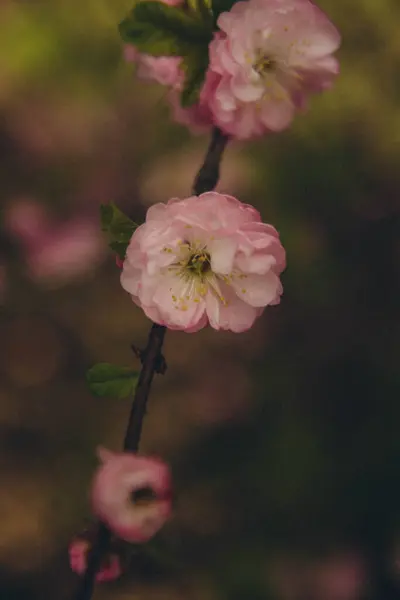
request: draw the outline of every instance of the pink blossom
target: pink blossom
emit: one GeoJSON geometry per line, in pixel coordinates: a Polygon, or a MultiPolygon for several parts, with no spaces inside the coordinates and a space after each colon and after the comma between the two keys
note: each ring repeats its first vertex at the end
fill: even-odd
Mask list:
{"type": "Polygon", "coordinates": [[[126,45],[124,49],[124,57],[127,62],[132,62],[137,64],[137,69],[136,73],[139,78],[145,81],[152,82],[156,82],[162,85],[174,87],[178,87],[182,85],[184,74],[180,67],[181,57],[169,56],[164,56],[158,57],[139,52],[133,45],[126,45]]]}
{"type": "Polygon", "coordinates": [[[40,204],[29,200],[13,202],[5,213],[5,226],[8,232],[18,239],[26,254],[26,261],[29,273],[32,279],[42,281],[64,283],[90,271],[101,261],[105,252],[105,246],[103,238],[96,222],[87,216],[76,217],[65,223],[60,224],[52,222],[40,204]]]}
{"type": "Polygon", "coordinates": [[[129,244],[121,276],[122,287],[131,294],[134,302],[143,308],[146,315],[154,321],[170,328],[192,332],[197,331],[209,323],[213,328],[241,332],[249,329],[267,305],[279,303],[282,290],[279,275],[285,267],[285,252],[274,227],[263,223],[257,210],[230,196],[214,192],[207,192],[198,197],[194,196],[182,200],[172,199],[166,204],[160,203],[153,206],[148,210],[145,223],[136,229],[129,244]]]}
{"type": "Polygon", "coordinates": [[[130,44],[126,44],[123,50],[124,58],[126,62],[135,62],[139,53],[139,52],[136,47],[130,44]]]}
{"type": "Polygon", "coordinates": [[[145,54],[138,54],[136,59],[137,65],[137,69],[136,73],[139,78],[146,81],[154,81],[162,85],[175,87],[179,85],[183,78],[183,74],[180,68],[181,58],[172,56],[161,57],[157,57],[145,54]]]}
{"type": "Polygon", "coordinates": [[[338,62],[332,55],[340,46],[340,35],[324,13],[308,0],[251,0],[236,3],[230,11],[221,14],[218,20],[220,30],[210,45],[210,70],[219,75],[219,81],[212,96],[208,100],[214,123],[227,133],[241,139],[262,135],[268,131],[281,131],[289,126],[296,111],[305,109],[310,93],[324,90],[330,87],[339,69],[338,62]]]}
{"type": "Polygon", "coordinates": [[[361,557],[354,553],[348,553],[346,554],[339,554],[328,559],[315,566],[314,577],[314,581],[318,596],[327,600],[356,600],[363,596],[367,581],[367,575],[364,561],[361,557]]]}
{"type": "MultiPolygon", "coordinates": [[[[71,542],[69,549],[70,568],[79,575],[83,575],[87,567],[88,554],[90,549],[90,545],[88,541],[83,539],[76,539],[71,542]]],[[[104,559],[104,561],[96,575],[96,580],[99,582],[103,582],[112,581],[118,578],[122,573],[121,564],[119,558],[116,554],[111,554],[104,559]]]]}
{"type": "Polygon", "coordinates": [[[25,247],[27,248],[38,242],[43,235],[49,228],[51,224],[43,206],[36,202],[29,199],[19,199],[12,202],[5,212],[5,216],[4,225],[8,232],[20,240],[25,247]]]}
{"type": "Polygon", "coordinates": [[[68,281],[92,270],[101,259],[104,251],[104,242],[95,222],[82,218],[76,218],[61,226],[50,229],[35,243],[31,245],[27,258],[28,267],[32,278],[42,280],[49,280],[68,281]]]}
{"type": "Polygon", "coordinates": [[[181,57],[167,56],[158,57],[139,52],[133,45],[125,45],[124,50],[124,57],[127,62],[132,62],[137,64],[137,74],[140,79],[151,82],[152,81],[168,86],[175,86],[180,85],[183,80],[183,73],[180,68],[181,57]]]}
{"type": "Polygon", "coordinates": [[[26,255],[26,261],[30,277],[35,280],[57,283],[64,283],[90,271],[102,260],[105,253],[105,244],[97,223],[88,216],[80,216],[60,224],[53,221],[47,214],[43,206],[36,202],[29,200],[12,202],[5,213],[5,227],[20,243],[26,255]]]}
{"type": "Polygon", "coordinates": [[[103,463],[98,470],[94,478],[91,495],[93,511],[113,532],[117,536],[126,541],[140,543],[151,539],[163,525],[170,515],[171,511],[171,490],[170,473],[167,465],[157,459],[139,456],[132,453],[113,453],[100,448],[99,455],[103,463]],[[134,499],[132,494],[144,489],[150,489],[155,497],[150,502],[142,503],[134,499]]]}
{"type": "MultiPolygon", "coordinates": [[[[133,45],[127,44],[124,49],[124,57],[127,62],[135,62],[137,65],[137,75],[140,79],[148,81],[154,81],[162,85],[171,86],[179,85],[183,78],[183,73],[180,68],[181,57],[163,56],[157,57],[140,52],[133,45]]],[[[172,6],[179,6],[184,0],[160,0],[165,4],[172,6]]]]}

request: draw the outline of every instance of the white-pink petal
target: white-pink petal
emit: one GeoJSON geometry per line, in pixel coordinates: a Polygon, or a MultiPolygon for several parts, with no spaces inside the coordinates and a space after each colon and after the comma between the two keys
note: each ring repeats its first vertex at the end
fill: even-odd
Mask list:
{"type": "Polygon", "coordinates": [[[280,295],[282,292],[282,287],[278,276],[271,270],[269,272],[263,275],[253,274],[246,275],[246,279],[234,278],[233,277],[232,286],[239,298],[251,306],[261,308],[279,300],[280,295]]]}
{"type": "Polygon", "coordinates": [[[260,112],[260,118],[265,126],[270,130],[278,132],[288,127],[292,120],[293,119],[295,107],[290,98],[285,97],[277,99],[271,98],[262,105],[260,112]]]}
{"type": "Polygon", "coordinates": [[[215,296],[208,294],[206,300],[206,305],[207,315],[211,326],[216,329],[227,330],[237,333],[241,333],[246,331],[252,327],[256,319],[260,313],[254,307],[243,301],[229,290],[224,290],[227,304],[221,304],[215,296]]]}
{"type": "Polygon", "coordinates": [[[223,275],[227,275],[232,272],[234,259],[237,249],[237,244],[234,238],[224,238],[211,241],[209,245],[209,249],[211,256],[211,268],[214,273],[223,275]]]}
{"type": "Polygon", "coordinates": [[[231,90],[237,99],[243,102],[254,102],[260,100],[265,92],[264,87],[259,75],[256,74],[252,69],[248,69],[248,72],[242,70],[233,77],[231,81],[231,90]]]}

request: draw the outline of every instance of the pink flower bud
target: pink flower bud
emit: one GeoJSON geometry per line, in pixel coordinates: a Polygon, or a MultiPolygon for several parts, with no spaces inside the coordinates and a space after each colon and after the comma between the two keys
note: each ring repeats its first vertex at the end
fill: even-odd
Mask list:
{"type": "MultiPolygon", "coordinates": [[[[86,570],[90,544],[87,540],[78,538],[72,541],[69,548],[70,565],[72,570],[79,575],[83,575],[86,570]]],[[[117,579],[122,573],[121,563],[117,554],[110,554],[104,559],[99,571],[96,573],[96,581],[101,582],[111,581],[117,579]]]]}
{"type": "Polygon", "coordinates": [[[94,478],[91,494],[92,507],[95,515],[109,527],[114,534],[125,541],[140,543],[151,539],[163,525],[170,515],[171,511],[171,488],[170,473],[167,465],[157,459],[139,456],[133,453],[113,453],[101,448],[98,454],[103,464],[99,468],[94,478]],[[143,501],[139,499],[139,494],[144,491],[148,491],[152,494],[150,500],[143,501]]]}

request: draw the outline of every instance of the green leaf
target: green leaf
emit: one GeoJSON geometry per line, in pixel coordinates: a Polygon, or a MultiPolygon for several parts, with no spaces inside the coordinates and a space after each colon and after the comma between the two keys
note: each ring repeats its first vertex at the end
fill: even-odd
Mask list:
{"type": "Polygon", "coordinates": [[[111,396],[119,398],[125,398],[133,394],[136,387],[139,375],[137,372],[128,367],[121,367],[107,363],[100,363],[95,365],[87,372],[86,377],[88,385],[92,393],[96,396],[111,396]]]}
{"type": "Polygon", "coordinates": [[[212,0],[187,0],[187,4],[189,9],[192,13],[200,18],[206,23],[208,23],[208,27],[213,27],[213,21],[212,0]]]}
{"type": "Polygon", "coordinates": [[[126,250],[133,234],[138,225],[135,223],[120,210],[115,204],[100,205],[100,213],[102,230],[108,233],[110,240],[109,247],[118,254],[121,259],[125,259],[126,250]]]}
{"type": "Polygon", "coordinates": [[[128,217],[114,204],[110,202],[110,204],[100,206],[102,230],[109,233],[113,240],[114,241],[125,242],[129,242],[134,232],[138,225],[135,223],[128,217]]]}
{"type": "Polygon", "coordinates": [[[208,48],[204,49],[206,50],[200,49],[192,52],[183,58],[182,67],[185,73],[185,80],[183,90],[181,94],[181,103],[183,107],[187,107],[195,103],[198,99],[208,66],[209,61],[208,48]]]}
{"type": "Polygon", "coordinates": [[[119,24],[119,32],[124,42],[133,44],[142,52],[155,56],[185,56],[190,48],[197,45],[208,45],[212,38],[212,24],[204,22],[195,15],[191,15],[183,9],[154,0],[138,2],[128,16],[119,24]]]}

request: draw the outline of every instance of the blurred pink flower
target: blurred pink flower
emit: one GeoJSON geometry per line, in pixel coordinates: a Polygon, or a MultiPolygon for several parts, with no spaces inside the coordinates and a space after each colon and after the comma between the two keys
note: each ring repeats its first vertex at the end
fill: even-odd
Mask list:
{"type": "Polygon", "coordinates": [[[43,206],[36,202],[30,199],[17,199],[12,202],[9,207],[5,210],[4,225],[9,234],[14,236],[27,248],[33,244],[37,243],[50,226],[50,221],[43,206]]]}
{"type": "Polygon", "coordinates": [[[128,248],[121,276],[122,287],[131,294],[134,302],[143,308],[146,315],[154,321],[173,329],[195,332],[209,324],[214,328],[241,332],[249,329],[267,305],[279,303],[282,290],[279,275],[285,267],[285,252],[274,227],[263,223],[257,210],[230,196],[213,191],[181,200],[173,199],[166,204],[160,203],[153,206],[148,210],[145,223],[136,229],[128,248]]]}
{"type": "Polygon", "coordinates": [[[140,54],[136,47],[130,44],[125,44],[123,49],[123,53],[125,61],[128,62],[135,62],[139,54],[140,54]]]}
{"type": "Polygon", "coordinates": [[[30,274],[34,279],[46,279],[71,280],[92,270],[101,261],[104,250],[104,241],[96,223],[82,218],[76,218],[54,230],[48,231],[31,249],[27,258],[30,274]]]}
{"type": "MultiPolygon", "coordinates": [[[[137,75],[140,79],[148,81],[154,81],[162,85],[175,86],[179,84],[183,78],[183,73],[180,69],[181,58],[172,56],[163,56],[157,57],[139,52],[134,45],[126,44],[124,48],[124,57],[127,62],[133,62],[137,64],[137,75]]],[[[165,4],[172,6],[178,6],[183,3],[183,0],[160,0],[165,4]]]]}
{"type": "Polygon", "coordinates": [[[215,124],[225,132],[241,139],[262,135],[268,131],[281,131],[289,126],[297,109],[305,109],[308,95],[330,87],[339,69],[338,62],[332,55],[340,45],[340,34],[323,12],[308,0],[251,0],[236,3],[230,11],[221,14],[218,20],[220,30],[210,45],[210,70],[218,74],[220,78],[213,97],[208,100],[215,124]]]}
{"type": "Polygon", "coordinates": [[[162,57],[156,57],[145,54],[138,54],[136,62],[137,62],[137,69],[136,74],[140,79],[148,81],[154,81],[162,85],[174,87],[178,86],[183,81],[183,73],[180,68],[181,58],[172,56],[162,57]]]}
{"type": "Polygon", "coordinates": [[[32,279],[49,281],[66,282],[90,271],[102,260],[105,253],[105,244],[97,223],[88,216],[74,218],[65,223],[55,224],[48,217],[43,207],[33,201],[22,201],[11,204],[5,214],[5,226],[8,232],[15,236],[21,244],[26,254],[26,258],[29,274],[32,279]]]}
{"type": "Polygon", "coordinates": [[[91,495],[93,511],[113,532],[117,536],[125,541],[140,543],[151,539],[163,525],[169,517],[171,512],[171,488],[170,473],[167,465],[157,459],[139,456],[132,453],[113,453],[103,449],[99,449],[99,456],[103,463],[99,468],[94,478],[91,495]],[[135,499],[134,494],[145,489],[151,490],[154,495],[153,499],[145,502],[135,499]]]}
{"type": "MultiPolygon", "coordinates": [[[[76,539],[71,542],[69,549],[70,568],[79,575],[83,575],[87,567],[87,562],[90,545],[88,541],[83,539],[76,539]]],[[[119,557],[115,554],[111,554],[104,559],[100,569],[96,575],[96,581],[101,582],[113,581],[119,577],[122,573],[121,563],[119,557]]]]}
{"type": "Polygon", "coordinates": [[[365,565],[362,557],[355,553],[350,553],[346,554],[339,554],[324,561],[315,567],[314,578],[314,583],[318,597],[324,598],[324,600],[357,600],[364,596],[367,579],[367,574],[365,565]]]}
{"type": "Polygon", "coordinates": [[[124,50],[124,57],[127,62],[133,62],[137,64],[137,69],[136,73],[139,78],[146,81],[154,81],[162,85],[173,86],[179,85],[183,79],[183,73],[180,68],[181,58],[172,56],[157,57],[139,52],[133,45],[125,45],[124,50]]]}

